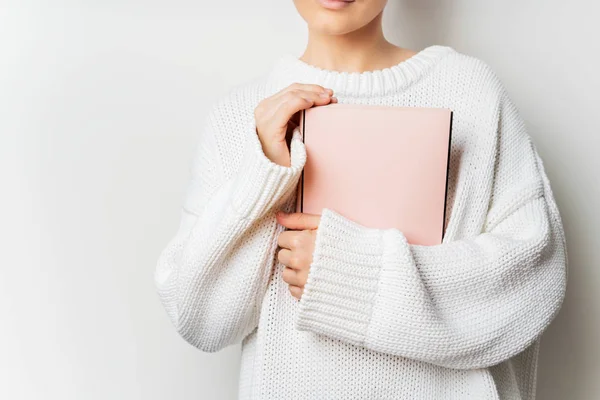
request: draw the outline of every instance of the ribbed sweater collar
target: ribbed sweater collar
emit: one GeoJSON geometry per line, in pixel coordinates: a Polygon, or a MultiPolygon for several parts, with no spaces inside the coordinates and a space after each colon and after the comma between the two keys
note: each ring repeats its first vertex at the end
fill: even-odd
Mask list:
{"type": "Polygon", "coordinates": [[[332,89],[337,96],[354,97],[365,97],[384,96],[404,89],[421,77],[445,56],[456,51],[452,47],[441,45],[431,45],[424,48],[411,57],[395,65],[382,69],[359,72],[349,72],[325,69],[306,63],[290,53],[285,53],[277,59],[271,71],[271,78],[280,86],[285,86],[294,82],[318,84],[332,89]]]}

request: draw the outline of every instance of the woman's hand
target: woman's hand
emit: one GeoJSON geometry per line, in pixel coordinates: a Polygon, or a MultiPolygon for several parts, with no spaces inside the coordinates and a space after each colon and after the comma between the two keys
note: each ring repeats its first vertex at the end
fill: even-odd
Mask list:
{"type": "Polygon", "coordinates": [[[282,231],[278,238],[278,244],[281,248],[278,253],[278,259],[285,267],[282,272],[282,278],[289,286],[289,290],[293,297],[300,299],[304,289],[312,262],[317,230],[320,220],[320,215],[304,213],[290,213],[278,212],[276,215],[278,222],[291,230],[282,231]]]}
{"type": "Polygon", "coordinates": [[[338,101],[333,97],[333,91],[318,85],[294,83],[273,95],[262,100],[257,106],[254,113],[256,124],[256,130],[265,155],[272,161],[280,165],[290,167],[290,153],[285,139],[289,128],[293,129],[299,124],[299,111],[315,105],[324,105],[338,101]],[[292,126],[287,125],[292,121],[292,126]]]}

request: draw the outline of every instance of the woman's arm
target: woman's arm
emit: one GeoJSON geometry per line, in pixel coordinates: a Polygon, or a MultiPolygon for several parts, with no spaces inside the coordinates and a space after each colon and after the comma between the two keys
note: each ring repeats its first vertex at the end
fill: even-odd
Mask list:
{"type": "Polygon", "coordinates": [[[457,369],[474,369],[495,365],[523,351],[539,337],[558,312],[565,295],[567,276],[567,249],[560,216],[542,162],[515,107],[504,93],[500,111],[496,168],[492,197],[482,233],[476,236],[429,246],[408,244],[401,230],[366,228],[329,209],[324,209],[318,226],[312,264],[299,306],[295,328],[321,334],[378,351],[457,369]]]}
{"type": "Polygon", "coordinates": [[[254,121],[246,127],[242,159],[235,173],[225,174],[226,158],[233,155],[223,153],[223,147],[218,145],[218,139],[229,136],[227,120],[232,117],[216,105],[211,110],[201,133],[191,171],[191,178],[186,192],[178,231],[161,253],[155,270],[155,282],[160,299],[172,323],[185,340],[204,351],[211,352],[240,341],[257,326],[259,311],[275,259],[277,223],[273,212],[290,198],[306,160],[305,148],[298,130],[294,130],[290,147],[291,167],[286,167],[272,162],[263,152],[254,121]]]}

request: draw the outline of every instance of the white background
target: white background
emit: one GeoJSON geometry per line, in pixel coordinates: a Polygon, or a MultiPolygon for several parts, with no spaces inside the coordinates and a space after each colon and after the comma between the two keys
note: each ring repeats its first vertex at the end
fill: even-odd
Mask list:
{"type": "MultiPolygon", "coordinates": [[[[284,51],[300,56],[306,42],[306,28],[291,1],[75,0],[0,0],[0,231],[1,235],[0,304],[0,399],[235,399],[240,351],[236,345],[214,354],[201,353],[177,336],[155,294],[152,277],[158,254],[175,232],[196,136],[207,106],[228,89],[260,74],[284,51]]],[[[538,377],[538,398],[546,400],[600,399],[600,283],[599,150],[600,78],[598,2],[588,1],[391,0],[384,17],[387,38],[402,46],[418,49],[437,42],[486,60],[501,78],[522,113],[546,166],[563,217],[569,248],[569,289],[562,311],[543,336],[538,377]]]]}

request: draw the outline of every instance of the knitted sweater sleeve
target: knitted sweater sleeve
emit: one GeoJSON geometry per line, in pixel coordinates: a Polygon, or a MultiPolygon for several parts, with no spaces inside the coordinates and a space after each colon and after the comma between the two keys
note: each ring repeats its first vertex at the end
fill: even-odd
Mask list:
{"type": "Polygon", "coordinates": [[[294,131],[290,145],[291,167],[277,165],[266,157],[257,135],[254,118],[242,128],[245,139],[242,144],[241,159],[235,171],[227,171],[225,165],[235,156],[219,144],[219,140],[232,134],[233,129],[239,129],[241,118],[232,117],[231,109],[214,106],[209,114],[197,144],[197,150],[190,169],[191,175],[182,208],[179,229],[160,254],[155,270],[154,279],[159,297],[174,327],[187,342],[204,351],[213,352],[240,341],[257,326],[260,307],[274,263],[277,222],[273,211],[290,198],[306,160],[306,152],[298,130],[294,131]]]}
{"type": "Polygon", "coordinates": [[[312,263],[296,317],[296,329],[310,331],[377,351],[456,369],[475,369],[495,365],[523,351],[539,337],[558,312],[565,294],[567,277],[567,253],[561,218],[541,159],[513,103],[505,94],[500,102],[496,158],[491,200],[486,204],[487,216],[480,234],[431,246],[408,244],[401,230],[367,228],[327,208],[323,209],[317,233],[312,263]]]}

